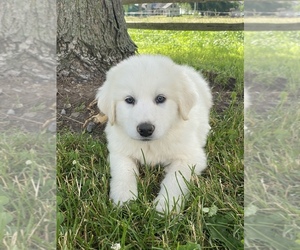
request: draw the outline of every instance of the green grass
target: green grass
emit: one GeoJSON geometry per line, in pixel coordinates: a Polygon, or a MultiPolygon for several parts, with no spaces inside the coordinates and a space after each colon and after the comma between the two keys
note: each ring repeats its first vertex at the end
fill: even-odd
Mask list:
{"type": "Polygon", "coordinates": [[[135,23],[144,22],[149,22],[174,23],[202,23],[244,23],[242,22],[249,23],[299,23],[300,18],[298,17],[289,18],[285,18],[273,16],[268,17],[260,16],[241,18],[232,18],[227,16],[215,17],[212,16],[210,17],[191,15],[185,15],[177,17],[155,16],[145,16],[139,17],[125,16],[126,22],[137,22],[135,23]]]}
{"type": "Polygon", "coordinates": [[[2,132],[0,136],[0,235],[0,249],[53,249],[55,237],[55,171],[55,150],[56,142],[55,137],[48,134],[27,134],[15,131],[2,132]]]}
{"type": "Polygon", "coordinates": [[[248,247],[262,247],[265,249],[299,249],[300,237],[299,233],[300,225],[300,201],[299,182],[300,178],[299,167],[299,125],[300,115],[299,106],[295,107],[293,103],[289,103],[268,114],[268,117],[261,117],[257,114],[250,111],[249,117],[246,117],[247,122],[250,118],[253,126],[250,126],[251,134],[245,137],[245,204],[246,208],[251,214],[245,218],[246,242],[248,247]],[[250,212],[254,209],[253,213],[250,212]]]}
{"type": "Polygon", "coordinates": [[[285,90],[290,93],[299,90],[299,74],[298,70],[300,66],[299,57],[300,49],[299,45],[300,39],[300,32],[273,32],[246,32],[245,37],[246,50],[245,51],[245,71],[252,71],[260,74],[258,81],[263,81],[265,85],[274,85],[274,78],[279,77],[284,77],[288,79],[288,88],[285,90]]]}
{"type": "Polygon", "coordinates": [[[300,201],[299,182],[300,178],[299,169],[300,162],[299,157],[300,114],[299,103],[299,72],[300,64],[298,56],[300,51],[299,44],[300,32],[253,32],[245,34],[245,69],[256,73],[258,75],[250,86],[250,92],[257,93],[256,99],[245,118],[251,133],[246,133],[245,140],[245,215],[245,242],[247,247],[255,249],[299,249],[300,239],[299,231],[300,227],[300,201]],[[259,107],[272,101],[278,99],[278,104],[268,111],[260,111],[259,107]],[[274,81],[279,77],[286,80],[286,84],[278,89],[278,82],[274,81]],[[273,91],[274,95],[270,97],[269,93],[273,91]],[[268,86],[268,91],[263,89],[268,86]]]}
{"type": "Polygon", "coordinates": [[[243,249],[243,166],[242,162],[243,154],[243,104],[237,96],[241,96],[243,89],[243,32],[179,32],[130,30],[130,35],[139,48],[139,53],[159,53],[172,57],[176,62],[190,65],[199,70],[215,72],[218,76],[216,82],[225,87],[229,76],[238,80],[228,99],[229,105],[223,113],[217,113],[214,107],[211,116],[211,122],[212,130],[207,143],[208,167],[201,176],[194,176],[189,188],[191,193],[182,212],[177,215],[160,216],[154,211],[152,202],[159,187],[159,181],[163,174],[163,168],[150,168],[146,166],[141,170],[142,174],[138,181],[139,194],[138,199],[121,208],[113,206],[108,196],[109,190],[109,167],[107,161],[107,151],[106,144],[86,134],[72,134],[68,132],[60,133],[58,137],[57,152],[57,177],[58,215],[57,245],[59,249],[109,249],[116,244],[120,244],[121,249],[226,249],[243,249]]]}
{"type": "Polygon", "coordinates": [[[222,32],[180,31],[137,30],[131,29],[129,33],[132,39],[138,47],[138,52],[141,54],[163,54],[169,56],[179,64],[187,64],[191,65],[197,69],[203,71],[210,71],[219,73],[219,83],[225,82],[228,77],[235,77],[240,83],[243,82],[243,63],[243,43],[244,39],[243,32],[230,32],[226,31],[222,32]]]}
{"type": "Polygon", "coordinates": [[[140,17],[126,16],[125,18],[126,22],[137,22],[135,23],[142,22],[146,22],[153,23],[151,22],[168,23],[178,22],[187,23],[241,23],[245,20],[242,18],[220,17],[207,17],[192,15],[185,15],[183,16],[174,17],[158,16],[146,16],[140,17]]]}

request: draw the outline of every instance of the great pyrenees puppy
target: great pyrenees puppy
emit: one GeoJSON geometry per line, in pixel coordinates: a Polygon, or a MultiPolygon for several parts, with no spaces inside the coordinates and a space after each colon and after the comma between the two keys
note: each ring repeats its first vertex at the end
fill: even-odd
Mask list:
{"type": "Polygon", "coordinates": [[[137,55],[125,60],[113,67],[108,71],[106,80],[97,93],[98,107],[108,118],[108,123],[105,130],[108,142],[110,169],[111,173],[110,190],[110,197],[115,204],[122,204],[127,201],[136,199],[138,195],[137,180],[139,173],[138,166],[145,163],[152,166],[160,164],[164,167],[165,175],[158,195],[154,202],[156,206],[156,210],[160,212],[180,211],[184,197],[188,192],[187,182],[190,181],[192,173],[200,174],[206,167],[206,156],[204,148],[209,130],[209,115],[212,104],[212,96],[209,86],[202,76],[191,67],[178,65],[167,57],[158,55],[137,55]]]}

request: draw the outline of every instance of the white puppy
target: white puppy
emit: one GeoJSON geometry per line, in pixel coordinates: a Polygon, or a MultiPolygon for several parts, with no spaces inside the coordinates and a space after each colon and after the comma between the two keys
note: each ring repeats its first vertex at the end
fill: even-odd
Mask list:
{"type": "Polygon", "coordinates": [[[161,184],[161,189],[155,201],[157,211],[168,212],[174,208],[178,211],[181,207],[184,195],[189,191],[186,182],[190,180],[193,171],[198,175],[206,166],[206,156],[204,151],[207,135],[210,129],[209,122],[209,114],[212,103],[212,98],[209,86],[199,73],[190,67],[177,65],[167,57],[155,55],[141,55],[132,57],[123,61],[108,71],[107,78],[102,87],[99,88],[97,95],[99,109],[108,116],[108,123],[105,130],[108,140],[109,158],[111,171],[110,198],[117,204],[136,199],[138,195],[136,176],[139,174],[138,163],[146,163],[153,166],[159,164],[165,166],[165,177],[161,184]]]}

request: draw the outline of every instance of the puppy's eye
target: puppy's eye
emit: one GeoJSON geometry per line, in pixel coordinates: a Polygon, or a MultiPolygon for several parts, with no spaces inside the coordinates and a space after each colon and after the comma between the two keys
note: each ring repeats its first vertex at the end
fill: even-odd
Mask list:
{"type": "Polygon", "coordinates": [[[160,104],[165,102],[166,101],[166,97],[165,97],[162,95],[158,95],[155,99],[156,104],[160,104]]]}
{"type": "Polygon", "coordinates": [[[133,104],[131,105],[135,104],[135,99],[132,97],[130,96],[125,98],[125,102],[129,104],[133,104]]]}

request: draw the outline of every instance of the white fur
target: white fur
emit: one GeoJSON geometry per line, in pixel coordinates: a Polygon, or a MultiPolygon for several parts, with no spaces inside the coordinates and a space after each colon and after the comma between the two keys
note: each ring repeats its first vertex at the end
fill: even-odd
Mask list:
{"type": "MultiPolygon", "coordinates": [[[[246,117],[246,110],[251,106],[251,102],[249,94],[247,89],[245,87],[244,90],[244,117],[246,117]]],[[[244,131],[247,133],[251,132],[249,131],[247,126],[246,125],[244,120],[244,131]]]]}
{"type": "Polygon", "coordinates": [[[210,129],[209,122],[209,114],[212,103],[212,97],[208,85],[199,73],[190,67],[177,65],[170,59],[163,56],[141,55],[130,57],[109,70],[103,86],[99,88],[97,95],[98,105],[101,111],[108,116],[108,123],[105,130],[108,140],[109,158],[111,171],[110,198],[117,204],[136,199],[138,194],[136,176],[138,172],[137,162],[144,164],[144,156],[147,164],[152,165],[160,164],[164,165],[166,175],[161,184],[161,189],[155,201],[157,211],[169,211],[174,208],[178,211],[182,205],[183,197],[188,191],[186,181],[190,181],[193,166],[196,174],[200,174],[202,170],[206,168],[206,156],[203,148],[206,143],[207,135],[210,129]],[[153,124],[155,129],[152,135],[147,138],[142,137],[137,130],[138,125],[145,122],[153,124]],[[166,102],[157,104],[154,99],[160,94],[166,97],[166,102]],[[135,105],[129,104],[124,100],[129,96],[136,99],[135,105]]]}
{"type": "Polygon", "coordinates": [[[248,109],[251,104],[250,99],[250,97],[247,89],[244,89],[244,108],[245,110],[248,109]]]}

